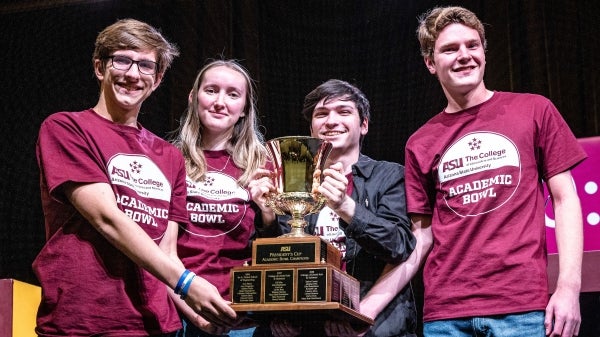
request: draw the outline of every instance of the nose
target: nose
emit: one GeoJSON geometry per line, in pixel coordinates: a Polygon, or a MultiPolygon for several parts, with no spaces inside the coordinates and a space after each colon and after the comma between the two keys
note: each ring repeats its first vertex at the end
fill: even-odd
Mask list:
{"type": "Polygon", "coordinates": [[[220,108],[224,106],[224,100],[225,94],[222,92],[220,92],[216,95],[214,103],[215,107],[216,107],[220,108]]]}
{"type": "Polygon", "coordinates": [[[461,45],[458,50],[457,56],[459,60],[466,60],[470,59],[471,56],[468,49],[465,45],[461,45]]]}
{"type": "Polygon", "coordinates": [[[330,111],[327,116],[325,122],[328,125],[336,125],[339,123],[338,120],[338,114],[334,111],[330,111]]]}
{"type": "Polygon", "coordinates": [[[129,77],[140,77],[139,66],[137,63],[133,63],[127,71],[126,71],[125,75],[129,77]]]}

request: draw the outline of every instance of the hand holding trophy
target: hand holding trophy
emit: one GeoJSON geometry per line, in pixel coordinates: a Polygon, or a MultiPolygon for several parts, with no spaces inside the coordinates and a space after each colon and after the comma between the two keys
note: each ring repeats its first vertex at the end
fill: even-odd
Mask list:
{"type": "Polygon", "coordinates": [[[277,192],[269,194],[268,201],[268,206],[272,208],[275,213],[281,215],[287,214],[292,217],[289,221],[291,232],[282,236],[286,237],[295,237],[310,236],[303,231],[306,224],[304,218],[307,214],[319,212],[325,204],[326,200],[317,190],[323,179],[319,172],[323,171],[326,160],[332,149],[331,143],[320,139],[306,136],[287,136],[273,139],[267,142],[267,149],[272,160],[274,168],[274,184],[277,192]]]}

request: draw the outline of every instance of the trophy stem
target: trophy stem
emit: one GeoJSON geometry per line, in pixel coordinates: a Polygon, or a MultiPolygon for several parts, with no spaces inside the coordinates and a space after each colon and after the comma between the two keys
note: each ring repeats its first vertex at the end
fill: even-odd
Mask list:
{"type": "Polygon", "coordinates": [[[290,233],[288,233],[281,236],[284,237],[306,237],[311,236],[304,231],[304,227],[306,226],[306,222],[304,219],[300,218],[293,218],[288,221],[288,223],[291,228],[290,233]]]}

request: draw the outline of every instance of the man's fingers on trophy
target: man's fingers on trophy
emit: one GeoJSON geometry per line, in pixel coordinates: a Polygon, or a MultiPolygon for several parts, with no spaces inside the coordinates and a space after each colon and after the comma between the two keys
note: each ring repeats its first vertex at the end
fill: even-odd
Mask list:
{"type": "Polygon", "coordinates": [[[344,178],[344,180],[340,180],[335,177],[325,177],[323,185],[326,185],[326,188],[330,189],[334,193],[339,194],[336,192],[341,191],[345,193],[347,185],[344,178]]]}
{"type": "Polygon", "coordinates": [[[329,199],[331,198],[331,194],[325,185],[325,183],[322,184],[316,188],[316,192],[317,192],[326,198],[329,199]]]}
{"type": "Polygon", "coordinates": [[[339,173],[343,174],[344,172],[344,168],[342,163],[341,162],[337,162],[333,164],[328,168],[337,171],[339,173]]]}

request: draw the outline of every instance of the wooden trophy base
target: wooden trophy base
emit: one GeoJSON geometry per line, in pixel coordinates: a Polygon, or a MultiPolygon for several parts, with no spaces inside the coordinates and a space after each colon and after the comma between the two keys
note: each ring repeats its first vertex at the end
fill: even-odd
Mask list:
{"type": "Polygon", "coordinates": [[[272,304],[231,304],[231,307],[238,313],[244,314],[255,321],[262,325],[268,325],[271,320],[275,317],[281,318],[293,323],[297,321],[297,325],[302,326],[308,324],[316,325],[320,327],[326,319],[348,321],[357,331],[372,325],[374,321],[368,317],[339,303],[331,302],[324,302],[322,303],[294,303],[272,304]]]}
{"type": "Polygon", "coordinates": [[[285,237],[257,239],[253,244],[252,265],[235,267],[231,270],[231,284],[230,288],[232,307],[236,312],[243,313],[260,324],[268,326],[269,322],[275,317],[293,322],[308,329],[322,330],[322,325],[325,320],[343,320],[349,322],[358,329],[365,328],[373,324],[373,320],[359,313],[360,295],[360,282],[340,269],[341,255],[336,248],[320,237],[285,237]]]}

